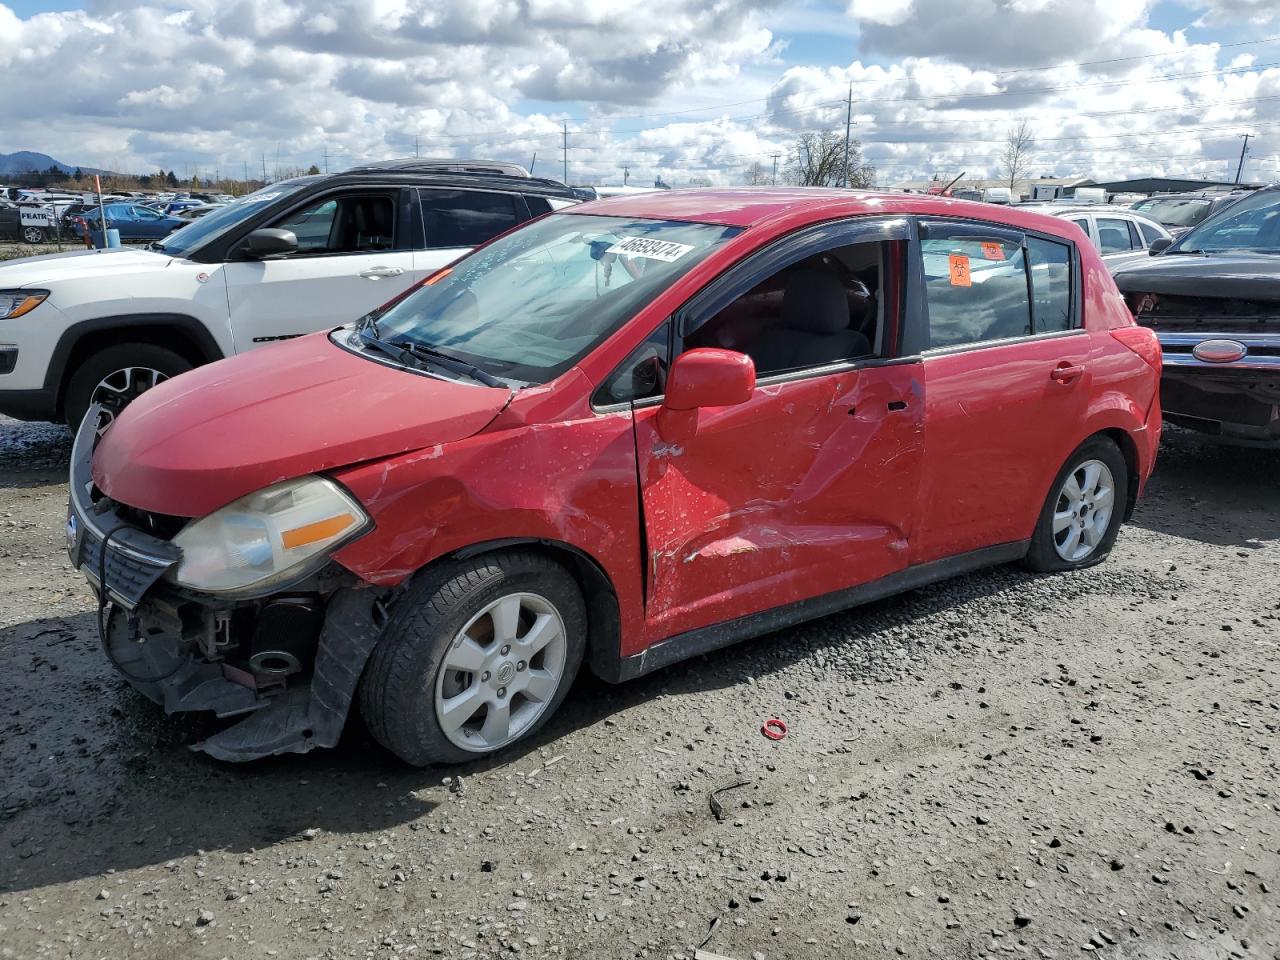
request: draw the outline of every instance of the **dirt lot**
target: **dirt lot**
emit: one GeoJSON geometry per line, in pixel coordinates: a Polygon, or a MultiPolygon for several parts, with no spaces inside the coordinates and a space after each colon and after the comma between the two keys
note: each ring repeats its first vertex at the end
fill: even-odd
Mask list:
{"type": "Polygon", "coordinates": [[[90,600],[62,554],[66,434],[56,428],[0,423],[0,500],[5,608],[0,616],[0,957],[154,958],[435,956],[691,957],[696,946],[733,958],[970,957],[1280,958],[1280,692],[1280,454],[1204,447],[1184,437],[1167,443],[1152,491],[1106,566],[1076,575],[1039,577],[1002,567],[723,651],[616,689],[586,677],[535,744],[458,772],[408,770],[374,747],[355,725],[340,749],[234,767],[187,752],[203,723],[166,718],[112,675],[95,645],[90,600]],[[775,744],[758,732],[769,715],[787,720],[791,734],[775,744]],[[710,790],[749,780],[723,795],[724,822],[711,816],[710,790]]]}

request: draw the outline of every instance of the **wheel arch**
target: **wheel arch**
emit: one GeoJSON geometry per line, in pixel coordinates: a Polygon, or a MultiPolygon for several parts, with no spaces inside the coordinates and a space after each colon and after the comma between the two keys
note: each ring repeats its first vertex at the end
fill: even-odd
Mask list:
{"type": "Polygon", "coordinates": [[[63,416],[66,391],[70,379],[85,360],[100,349],[126,342],[141,342],[173,350],[196,366],[222,359],[226,355],[206,325],[190,315],[167,313],[145,313],[95,318],[78,322],[63,332],[54,349],[46,376],[45,387],[52,391],[55,398],[57,416],[63,416]]]}
{"type": "Polygon", "coordinates": [[[586,639],[586,658],[594,674],[604,680],[615,683],[621,681],[621,624],[619,604],[614,586],[601,563],[584,550],[562,541],[532,537],[518,537],[486,541],[460,548],[440,559],[467,559],[516,547],[541,553],[566,567],[577,582],[587,609],[588,619],[588,635],[586,639]]]}
{"type": "Polygon", "coordinates": [[[1092,434],[1089,439],[1093,437],[1104,437],[1114,442],[1119,449],[1125,462],[1128,478],[1126,500],[1122,519],[1127,522],[1131,519],[1136,508],[1141,480],[1137,446],[1131,435],[1125,430],[1119,427],[1109,427],[1092,434]]]}

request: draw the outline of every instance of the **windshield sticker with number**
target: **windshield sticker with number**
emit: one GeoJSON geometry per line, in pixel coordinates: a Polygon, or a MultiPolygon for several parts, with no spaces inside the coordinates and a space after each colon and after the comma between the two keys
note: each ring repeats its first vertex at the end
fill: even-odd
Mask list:
{"type": "Polygon", "coordinates": [[[605,251],[608,254],[619,254],[668,262],[674,262],[694,249],[691,245],[642,237],[624,237],[605,251]]]}

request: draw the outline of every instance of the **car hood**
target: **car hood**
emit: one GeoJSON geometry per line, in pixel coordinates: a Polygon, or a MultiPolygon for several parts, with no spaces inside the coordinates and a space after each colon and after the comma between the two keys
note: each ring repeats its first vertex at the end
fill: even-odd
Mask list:
{"type": "Polygon", "coordinates": [[[38,286],[55,282],[66,277],[83,278],[96,275],[113,275],[165,268],[174,259],[168,255],[144,249],[117,248],[105,250],[76,250],[68,252],[16,259],[0,264],[0,289],[38,286]]]}
{"type": "Polygon", "coordinates": [[[1167,253],[1114,270],[1114,280],[1123,293],[1148,293],[1187,296],[1259,300],[1280,300],[1280,256],[1252,254],[1243,252],[1204,255],[1167,253]]]}
{"type": "Polygon", "coordinates": [[[106,431],[93,455],[93,480],[100,490],[116,501],[151,512],[184,517],[200,517],[236,499],[275,482],[469,437],[486,427],[510,400],[511,390],[433,378],[374,361],[334,345],[324,333],[263,348],[200,368],[158,385],[128,406],[106,431]]]}

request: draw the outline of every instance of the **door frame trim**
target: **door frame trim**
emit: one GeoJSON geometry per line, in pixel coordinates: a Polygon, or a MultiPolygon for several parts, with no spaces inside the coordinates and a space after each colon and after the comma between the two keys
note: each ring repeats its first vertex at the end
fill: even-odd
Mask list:
{"type": "Polygon", "coordinates": [[[592,651],[593,670],[606,681],[617,683],[633,679],[689,658],[714,651],[739,642],[889,596],[956,576],[1020,559],[1026,555],[1031,541],[1024,540],[991,546],[909,567],[873,581],[678,634],[655,643],[636,654],[624,657],[617,651],[592,651]]]}

